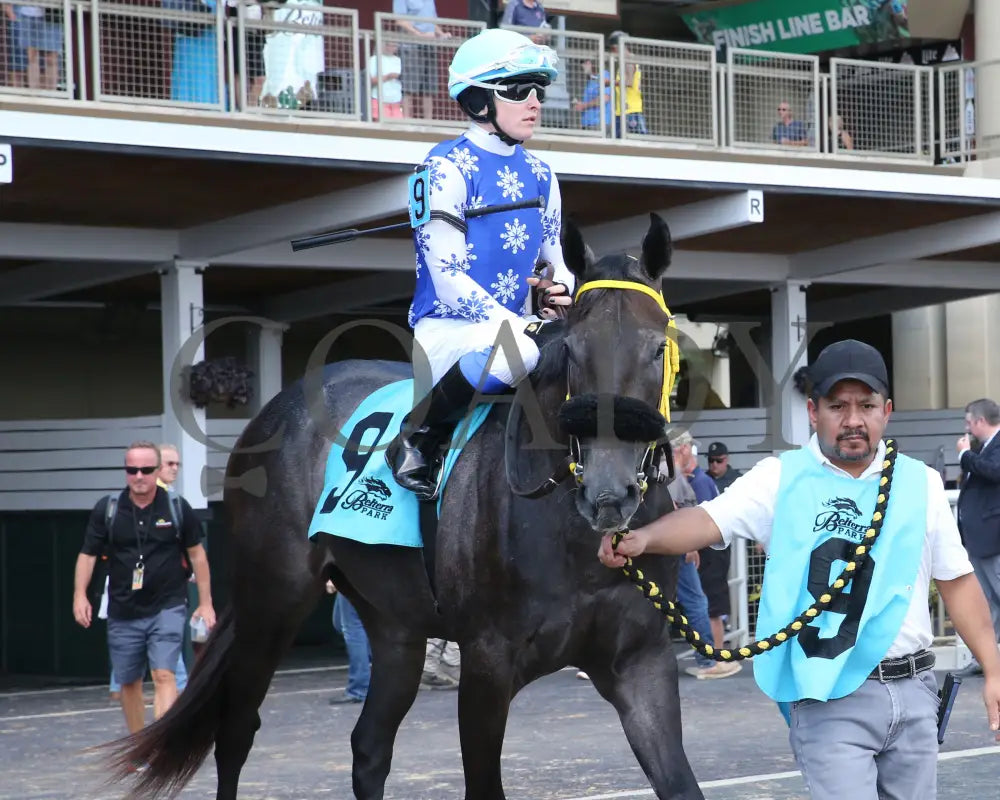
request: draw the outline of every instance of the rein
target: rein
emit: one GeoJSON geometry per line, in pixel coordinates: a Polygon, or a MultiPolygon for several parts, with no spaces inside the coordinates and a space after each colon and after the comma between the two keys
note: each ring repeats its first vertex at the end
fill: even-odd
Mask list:
{"type": "MultiPolygon", "coordinates": [[[[691,628],[680,605],[666,598],[657,584],[649,580],[629,557],[622,569],[636,587],[697,652],[717,662],[732,662],[748,659],[779,646],[798,635],[805,626],[831,605],[863,565],[882,530],[887,509],[897,452],[894,439],[887,439],[886,454],[879,481],[879,492],[871,523],[865,534],[863,543],[855,547],[853,558],[814,603],[785,626],[769,636],[752,642],[734,651],[727,649],[716,650],[713,646],[702,641],[699,633],[691,628]]],[[[612,547],[616,548],[627,530],[617,532],[612,538],[612,547]]]]}
{"type": "MultiPolygon", "coordinates": [[[[575,436],[570,436],[569,451],[548,478],[533,488],[522,489],[517,478],[516,457],[518,433],[523,412],[515,396],[505,430],[505,470],[509,487],[515,495],[529,499],[536,499],[548,495],[572,475],[578,484],[582,484],[583,478],[582,450],[575,436]]],[[[663,376],[658,411],[669,423],[670,419],[669,399],[679,370],[679,347],[677,343],[676,323],[665,302],[661,292],[636,281],[601,279],[584,283],[577,289],[574,300],[578,301],[585,292],[598,289],[614,289],[640,292],[652,298],[667,317],[666,334],[666,347],[663,357],[663,376]]],[[[646,491],[645,471],[652,463],[658,443],[652,442],[648,447],[639,465],[637,472],[642,492],[646,491]]],[[[571,399],[567,376],[567,402],[571,399]]]]}

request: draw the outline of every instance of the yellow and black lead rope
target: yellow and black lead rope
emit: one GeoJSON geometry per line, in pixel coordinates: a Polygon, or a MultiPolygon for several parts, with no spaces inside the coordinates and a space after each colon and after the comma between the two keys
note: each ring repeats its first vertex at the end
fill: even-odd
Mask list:
{"type": "MultiPolygon", "coordinates": [[[[716,651],[711,644],[701,641],[700,635],[692,629],[678,604],[665,597],[656,583],[645,577],[629,557],[622,569],[642,593],[695,650],[712,660],[729,662],[748,659],[774,648],[793,638],[812,620],[829,607],[835,598],[841,594],[854,575],[859,571],[881,531],[884,523],[897,453],[894,440],[890,439],[886,441],[886,457],[882,464],[877,502],[870,526],[866,531],[863,542],[855,548],[853,558],[818,600],[783,628],[768,637],[754,641],[736,650],[723,649],[716,651]]],[[[627,530],[613,535],[612,544],[615,548],[627,530]]]]}

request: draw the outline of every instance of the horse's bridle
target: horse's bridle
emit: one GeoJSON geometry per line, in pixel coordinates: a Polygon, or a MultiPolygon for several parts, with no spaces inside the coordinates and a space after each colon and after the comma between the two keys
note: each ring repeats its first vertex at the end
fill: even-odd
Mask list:
{"type": "MultiPolygon", "coordinates": [[[[536,499],[552,492],[555,488],[572,475],[579,486],[583,483],[584,466],[582,460],[582,449],[578,437],[569,435],[569,452],[546,480],[534,488],[526,490],[519,488],[515,477],[516,469],[513,459],[521,415],[520,405],[515,401],[512,407],[505,435],[505,466],[509,487],[514,494],[530,499],[536,499]]],[[[676,324],[661,294],[652,288],[636,281],[602,279],[586,282],[578,288],[574,298],[577,302],[581,295],[588,291],[599,289],[614,289],[640,292],[652,298],[667,317],[666,334],[666,347],[663,357],[663,377],[658,407],[659,412],[669,423],[670,419],[669,400],[679,368],[679,347],[677,343],[676,324]]],[[[637,468],[637,482],[643,494],[649,486],[645,476],[651,467],[659,442],[649,442],[637,468]]],[[[566,401],[572,399],[568,371],[566,401]]],[[[672,463],[669,467],[672,475],[672,463]]]]}

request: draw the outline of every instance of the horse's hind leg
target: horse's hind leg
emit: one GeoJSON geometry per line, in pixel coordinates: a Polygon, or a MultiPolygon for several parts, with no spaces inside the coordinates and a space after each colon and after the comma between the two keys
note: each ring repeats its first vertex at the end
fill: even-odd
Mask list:
{"type": "Polygon", "coordinates": [[[250,582],[243,587],[235,587],[233,604],[236,620],[235,640],[225,681],[221,721],[216,737],[215,756],[218,780],[217,800],[236,800],[240,774],[260,725],[259,710],[281,659],[290,646],[302,623],[314,607],[322,591],[320,573],[323,568],[323,553],[315,549],[309,557],[313,563],[306,569],[304,553],[302,565],[285,573],[268,571],[269,579],[262,579],[256,571],[244,572],[250,582]]]}
{"type": "Polygon", "coordinates": [[[351,736],[353,759],[353,789],[358,800],[381,800],[390,768],[396,732],[418,693],[425,651],[425,639],[397,628],[388,628],[384,620],[369,617],[369,637],[372,649],[372,676],[366,701],[351,736]]]}
{"type": "Polygon", "coordinates": [[[683,749],[679,694],[677,688],[677,668],[668,637],[654,637],[644,646],[614,660],[614,675],[610,661],[596,666],[589,663],[585,666],[596,690],[616,708],[631,748],[660,800],[703,800],[703,796],[683,749]]]}

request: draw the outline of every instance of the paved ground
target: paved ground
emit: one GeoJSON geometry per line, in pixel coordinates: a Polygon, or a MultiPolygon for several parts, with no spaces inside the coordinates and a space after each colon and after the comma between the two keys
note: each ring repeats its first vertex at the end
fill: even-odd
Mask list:
{"type": "MultiPolygon", "coordinates": [[[[529,686],[515,701],[505,743],[503,771],[510,800],[626,800],[653,796],[628,747],[614,713],[587,682],[576,680],[574,671],[564,671],[529,686]]],[[[0,800],[38,800],[54,798],[118,799],[123,793],[100,788],[101,777],[95,756],[84,749],[123,734],[124,724],[118,707],[109,703],[103,686],[0,693],[0,800]]],[[[334,666],[279,673],[263,708],[263,726],[244,772],[242,797],[252,800],[305,800],[309,798],[351,798],[349,732],[358,713],[357,706],[329,706],[326,700],[344,685],[344,667],[334,666]]],[[[686,750],[708,800],[790,800],[806,796],[789,752],[785,724],[774,706],[759,693],[747,671],[724,681],[701,681],[682,677],[686,750]]],[[[386,797],[398,800],[461,800],[463,793],[454,692],[422,692],[400,732],[386,797]]],[[[965,681],[940,759],[938,800],[984,800],[1000,797],[1000,753],[987,729],[980,697],[982,678],[965,681]]],[[[186,799],[214,797],[214,766],[211,761],[180,796],[186,799]]]]}

